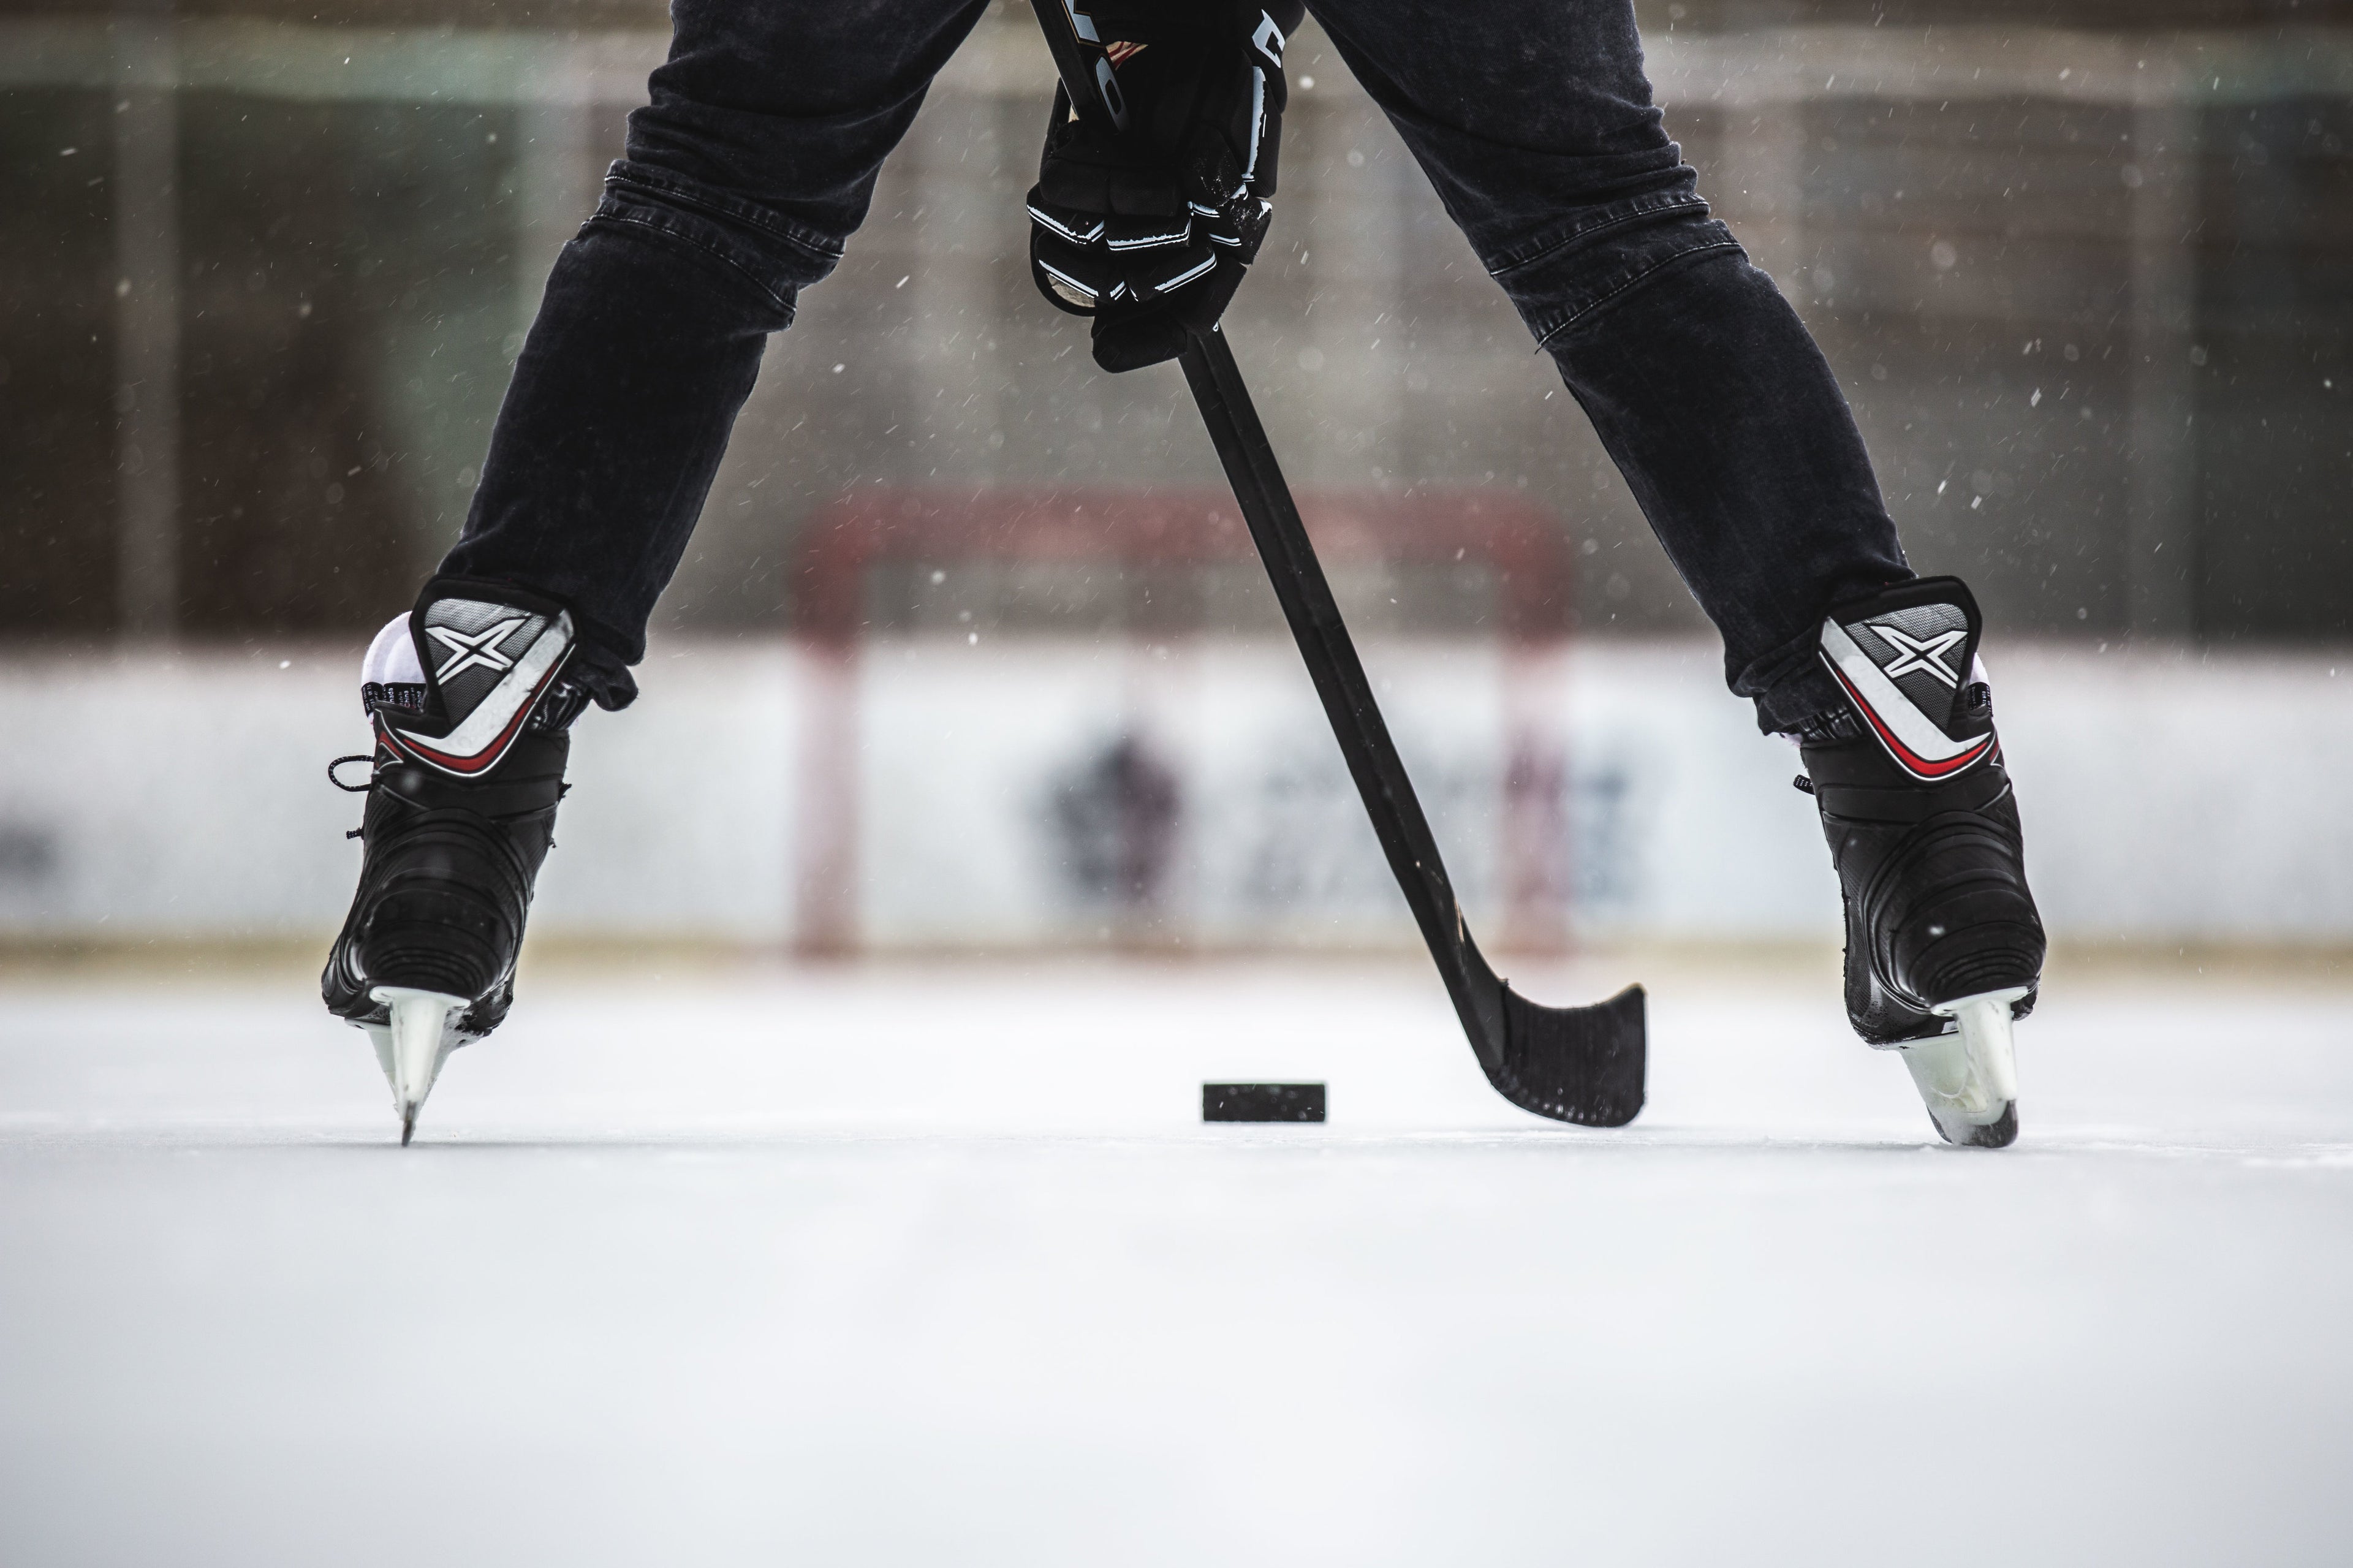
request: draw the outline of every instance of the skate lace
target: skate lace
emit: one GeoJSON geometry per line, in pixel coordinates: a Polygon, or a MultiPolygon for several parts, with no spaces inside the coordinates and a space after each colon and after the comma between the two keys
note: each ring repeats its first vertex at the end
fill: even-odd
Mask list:
{"type": "MultiPolygon", "coordinates": [[[[375,758],[373,753],[359,753],[341,756],[330,763],[326,771],[328,780],[334,787],[346,793],[367,794],[373,786],[373,772],[366,782],[355,784],[344,783],[338,775],[338,771],[344,765],[354,763],[364,763],[373,765],[375,758]]],[[[364,827],[350,830],[345,836],[347,839],[362,838],[364,832],[364,827]]]]}
{"type": "MultiPolygon", "coordinates": [[[[373,771],[365,782],[355,784],[344,783],[338,775],[338,771],[344,765],[356,763],[374,764],[376,759],[374,753],[355,753],[338,757],[328,764],[326,772],[329,783],[344,793],[367,794],[372,790],[375,777],[373,771]]],[[[364,826],[348,831],[345,836],[348,840],[364,837],[364,826]]],[[[560,784],[557,792],[557,801],[569,795],[571,786],[567,784],[560,784]]],[[[554,847],[552,836],[549,847],[554,847]]]]}

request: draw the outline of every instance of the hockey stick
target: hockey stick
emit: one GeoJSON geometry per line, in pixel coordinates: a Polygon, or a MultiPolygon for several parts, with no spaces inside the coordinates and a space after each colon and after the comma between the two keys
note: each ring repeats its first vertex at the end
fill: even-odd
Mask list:
{"type": "MultiPolygon", "coordinates": [[[[1632,1121],[1643,1104],[1646,1065],[1645,996],[1634,984],[1606,1002],[1570,1009],[1542,1006],[1516,994],[1485,961],[1468,931],[1439,851],[1226,340],[1214,327],[1192,339],[1180,359],[1192,392],[1378,838],[1488,1080],[1510,1102],[1542,1116],[1588,1125],[1616,1128],[1632,1121]]],[[[1126,120],[1106,49],[1081,0],[1032,0],[1075,111],[1124,129],[1126,120]]]]}
{"type": "Polygon", "coordinates": [[[1511,1103],[1546,1117],[1593,1126],[1622,1127],[1643,1105],[1646,1062],[1645,995],[1638,984],[1602,1004],[1566,1008],[1544,1007],[1519,995],[1489,966],[1470,933],[1435,842],[1223,333],[1214,330],[1192,339],[1181,364],[1373,826],[1489,1082],[1511,1103]]]}

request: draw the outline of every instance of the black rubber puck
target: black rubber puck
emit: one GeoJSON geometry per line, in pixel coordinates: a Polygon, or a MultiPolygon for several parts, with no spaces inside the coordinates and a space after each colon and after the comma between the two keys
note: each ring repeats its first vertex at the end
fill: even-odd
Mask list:
{"type": "Polygon", "coordinates": [[[1326,1116],[1326,1085],[1320,1083],[1212,1083],[1202,1086],[1202,1115],[1204,1121],[1324,1122],[1326,1116]]]}

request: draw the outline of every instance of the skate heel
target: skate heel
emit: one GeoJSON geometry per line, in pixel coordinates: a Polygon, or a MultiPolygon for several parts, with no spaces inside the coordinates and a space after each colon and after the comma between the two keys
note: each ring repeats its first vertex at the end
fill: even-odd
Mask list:
{"type": "Polygon", "coordinates": [[[1954,1020],[1957,1032],[1901,1046],[1901,1054],[1941,1136],[1952,1143],[1982,1147],[2005,1147],[2018,1135],[2012,1008],[2030,990],[2020,985],[1932,1005],[1930,1012],[1954,1020]]]}
{"type": "Polygon", "coordinates": [[[368,1030],[394,1096],[396,1112],[401,1117],[403,1147],[411,1142],[417,1112],[430,1092],[444,1062],[458,1043],[457,1024],[471,1003],[468,998],[449,994],[394,985],[372,987],[369,997],[386,1005],[389,1015],[388,1025],[370,1026],[368,1030]]]}

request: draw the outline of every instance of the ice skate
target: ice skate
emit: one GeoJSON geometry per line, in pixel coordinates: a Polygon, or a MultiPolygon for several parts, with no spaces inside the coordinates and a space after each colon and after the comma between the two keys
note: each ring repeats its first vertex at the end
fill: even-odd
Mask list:
{"type": "Polygon", "coordinates": [[[1807,774],[1799,784],[1815,795],[1841,886],[1846,919],[1845,991],[1851,1023],[1868,1044],[1901,1052],[1941,1137],[1957,1144],[2005,1147],[2018,1136],[2013,1024],[2033,1007],[2046,938],[2023,872],[2021,824],[1992,718],[1990,690],[1976,658],[1982,621],[1968,588],[1955,578],[1917,580],[1834,609],[1820,628],[1820,655],[1847,698],[1850,709],[1800,740],[1807,774]]]}
{"type": "Polygon", "coordinates": [[[359,831],[365,851],[353,903],[322,977],[328,1009],[368,1034],[392,1091],[405,1144],[449,1053],[492,1032],[506,1015],[536,874],[550,844],[569,744],[565,729],[583,695],[560,679],[575,638],[567,612],[505,587],[442,581],[429,585],[416,612],[388,624],[370,649],[363,672],[363,700],[375,735],[373,755],[342,758],[336,766],[373,762],[367,784],[336,783],[369,798],[359,831]]]}

